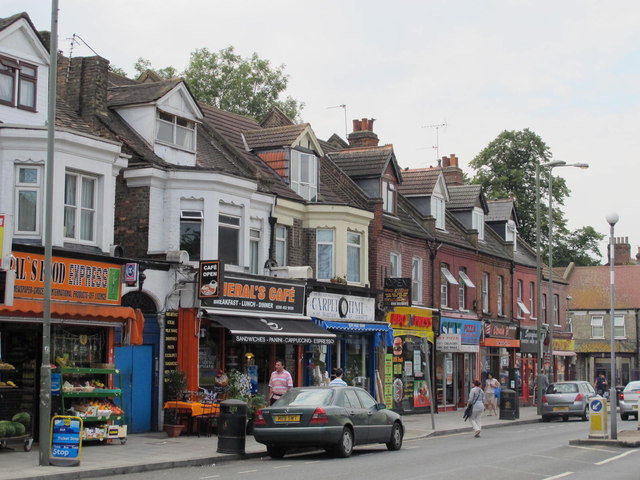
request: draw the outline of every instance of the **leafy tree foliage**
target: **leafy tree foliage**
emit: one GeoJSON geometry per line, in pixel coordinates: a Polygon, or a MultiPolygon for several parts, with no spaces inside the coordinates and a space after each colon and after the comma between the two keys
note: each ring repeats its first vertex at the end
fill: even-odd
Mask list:
{"type": "MultiPolygon", "coordinates": [[[[541,220],[541,243],[545,256],[548,249],[548,188],[551,168],[540,168],[540,204],[536,206],[536,165],[552,161],[552,155],[548,147],[538,135],[529,129],[518,131],[504,131],[475,157],[469,164],[476,171],[472,181],[481,184],[489,199],[514,198],[519,221],[519,235],[533,247],[536,243],[536,208],[540,208],[541,220]]],[[[574,232],[569,232],[562,207],[570,192],[564,179],[559,176],[553,176],[552,189],[552,206],[554,250],[554,266],[563,266],[573,261],[580,265],[598,264],[600,256],[598,252],[597,242],[604,237],[591,227],[584,227],[574,232]],[[590,254],[595,254],[598,258],[594,258],[590,254]]]]}
{"type": "Polygon", "coordinates": [[[184,76],[195,97],[200,101],[238,114],[250,116],[260,121],[273,107],[279,107],[290,119],[297,119],[304,105],[291,97],[279,101],[279,94],[286,89],[289,77],[284,72],[284,64],[273,68],[268,60],[262,59],[255,52],[250,58],[244,58],[234,52],[234,47],[230,46],[217,52],[212,52],[206,48],[198,49],[192,53],[189,64],[184,72],[184,76]]]}
{"type": "Polygon", "coordinates": [[[141,57],[140,57],[134,66],[135,71],[137,72],[138,76],[142,74],[148,70],[152,70],[158,74],[161,78],[166,79],[170,79],[178,76],[177,70],[174,67],[170,66],[159,69],[153,68],[150,61],[141,57]]]}

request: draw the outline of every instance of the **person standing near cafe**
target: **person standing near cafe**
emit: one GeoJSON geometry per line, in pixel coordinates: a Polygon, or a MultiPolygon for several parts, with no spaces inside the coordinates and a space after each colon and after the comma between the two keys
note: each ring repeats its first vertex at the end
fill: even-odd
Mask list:
{"type": "Polygon", "coordinates": [[[268,396],[270,405],[272,405],[293,386],[292,378],[289,372],[284,367],[284,362],[281,360],[277,360],[275,364],[275,371],[272,372],[269,383],[269,394],[268,396]]]}

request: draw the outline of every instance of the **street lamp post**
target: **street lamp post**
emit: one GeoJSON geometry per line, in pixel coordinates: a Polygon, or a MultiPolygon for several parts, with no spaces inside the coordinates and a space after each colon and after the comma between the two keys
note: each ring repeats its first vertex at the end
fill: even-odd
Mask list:
{"type": "Polygon", "coordinates": [[[609,254],[610,276],[610,320],[611,324],[610,333],[611,363],[610,386],[609,396],[610,404],[610,419],[611,429],[610,440],[617,440],[617,413],[616,382],[616,366],[615,343],[615,291],[614,268],[614,248],[615,244],[614,233],[614,227],[619,219],[618,213],[610,213],[605,217],[610,226],[609,254]]]}
{"type": "MultiPolygon", "coordinates": [[[[552,169],[556,167],[570,166],[585,169],[590,166],[585,163],[578,163],[568,164],[564,161],[559,160],[540,164],[536,164],[536,265],[537,282],[536,297],[537,321],[537,334],[539,371],[537,377],[536,400],[538,414],[541,414],[542,402],[542,379],[539,374],[543,371],[542,314],[542,293],[541,289],[542,281],[541,254],[541,227],[540,204],[540,174],[541,168],[549,168],[549,174],[548,203],[549,201],[548,211],[549,235],[548,233],[549,253],[549,278],[548,282],[549,290],[547,304],[548,311],[552,314],[552,308],[551,303],[553,299],[552,258],[552,225],[553,221],[552,214],[552,169]]],[[[549,347],[552,369],[552,382],[553,380],[554,367],[553,356],[553,324],[549,323],[549,347]]],[[[552,315],[548,314],[546,319],[554,321],[552,315]]]]}

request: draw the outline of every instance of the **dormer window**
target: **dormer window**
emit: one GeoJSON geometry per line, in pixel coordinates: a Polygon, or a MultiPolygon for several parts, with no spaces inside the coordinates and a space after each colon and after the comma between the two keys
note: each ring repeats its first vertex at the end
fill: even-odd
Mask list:
{"type": "Polygon", "coordinates": [[[191,151],[195,151],[195,123],[194,121],[158,110],[157,113],[157,131],[156,138],[158,142],[169,144],[178,148],[191,151]]]}
{"type": "Polygon", "coordinates": [[[484,240],[484,211],[478,208],[474,208],[472,215],[472,228],[478,232],[478,240],[484,240]]]}
{"type": "Polygon", "coordinates": [[[313,202],[317,201],[317,158],[314,154],[305,153],[292,149],[291,154],[290,185],[293,190],[306,200],[313,202]]]}
{"type": "Polygon", "coordinates": [[[395,209],[396,197],[395,199],[396,192],[396,188],[395,184],[386,181],[382,181],[382,187],[383,209],[385,213],[395,214],[395,209]]]}
{"type": "Polygon", "coordinates": [[[445,203],[444,198],[434,195],[431,200],[431,214],[435,219],[435,225],[437,229],[444,230],[445,228],[445,203]]]}
{"type": "Polygon", "coordinates": [[[35,111],[36,104],[37,66],[18,61],[5,57],[0,57],[0,103],[14,107],[27,110],[35,111]]]}
{"type": "Polygon", "coordinates": [[[508,220],[507,223],[506,227],[505,240],[508,242],[515,242],[517,231],[516,225],[514,221],[512,220],[508,220]]]}

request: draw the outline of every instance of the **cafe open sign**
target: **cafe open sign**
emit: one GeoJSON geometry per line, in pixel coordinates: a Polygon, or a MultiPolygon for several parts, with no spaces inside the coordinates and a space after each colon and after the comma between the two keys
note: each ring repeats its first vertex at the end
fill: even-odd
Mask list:
{"type": "Polygon", "coordinates": [[[199,282],[198,297],[201,299],[218,298],[220,295],[220,289],[222,284],[221,271],[221,264],[219,260],[213,261],[203,261],[199,262],[200,281],[199,282]]]}

